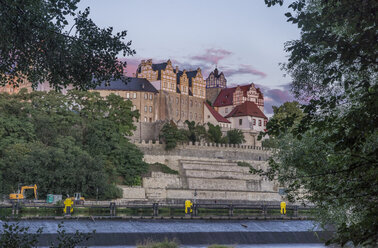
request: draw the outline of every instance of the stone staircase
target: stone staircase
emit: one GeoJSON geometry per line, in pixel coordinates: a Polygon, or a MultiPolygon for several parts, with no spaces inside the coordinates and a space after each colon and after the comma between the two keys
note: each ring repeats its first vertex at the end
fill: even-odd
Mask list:
{"type": "MultiPolygon", "coordinates": [[[[236,162],[232,162],[220,159],[209,160],[195,159],[180,159],[178,167],[179,175],[174,175],[157,172],[153,172],[150,177],[143,178],[143,187],[145,191],[146,200],[151,201],[168,202],[179,201],[188,199],[200,202],[243,202],[280,201],[281,197],[278,193],[278,188],[273,182],[265,180],[259,176],[249,173],[249,167],[244,167],[238,166],[236,162]]],[[[251,165],[256,168],[263,166],[264,161],[256,161],[251,165]]]]}
{"type": "MultiPolygon", "coordinates": [[[[264,180],[257,175],[249,173],[249,167],[244,167],[238,166],[236,162],[232,162],[224,160],[179,160],[180,175],[183,183],[181,189],[175,188],[167,188],[167,198],[171,199],[175,199],[179,198],[184,199],[193,199],[194,197],[199,200],[247,201],[280,200],[277,189],[272,182],[264,180]]],[[[255,161],[254,167],[259,168],[263,162],[255,161]]]]}

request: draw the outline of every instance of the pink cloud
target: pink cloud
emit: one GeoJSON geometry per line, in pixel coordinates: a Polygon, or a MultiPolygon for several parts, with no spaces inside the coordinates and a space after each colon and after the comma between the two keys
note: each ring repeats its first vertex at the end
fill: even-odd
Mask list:
{"type": "Polygon", "coordinates": [[[203,54],[190,57],[191,58],[189,59],[202,61],[214,64],[218,64],[219,61],[224,59],[232,54],[233,53],[229,51],[224,49],[219,49],[209,48],[211,49],[206,49],[206,52],[203,54]]]}
{"type": "Polygon", "coordinates": [[[134,72],[135,74],[137,69],[142,59],[134,57],[132,58],[123,58],[119,59],[122,61],[126,61],[127,63],[127,65],[124,71],[124,73],[128,76],[133,76],[134,72]]]}
{"type": "Polygon", "coordinates": [[[260,89],[264,95],[264,107],[265,111],[264,112],[268,114],[272,114],[273,112],[272,106],[279,106],[283,104],[284,102],[296,100],[290,92],[290,86],[288,85],[282,85],[280,86],[284,89],[272,88],[258,84],[254,84],[260,89]]]}
{"type": "Polygon", "coordinates": [[[224,69],[223,71],[226,76],[230,76],[238,74],[250,74],[254,75],[259,76],[264,79],[267,75],[265,73],[258,70],[254,68],[250,65],[241,64],[237,69],[229,68],[224,69]]]}

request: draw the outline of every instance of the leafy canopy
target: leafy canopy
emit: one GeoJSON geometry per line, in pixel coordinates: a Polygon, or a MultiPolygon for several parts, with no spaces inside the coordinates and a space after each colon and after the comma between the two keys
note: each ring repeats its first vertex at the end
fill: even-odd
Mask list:
{"type": "Polygon", "coordinates": [[[126,30],[113,34],[113,28],[99,28],[89,17],[89,7],[82,11],[77,11],[77,6],[80,0],[37,0],[33,1],[15,0],[0,0],[0,86],[12,83],[20,84],[28,80],[35,88],[39,83],[48,82],[57,90],[72,84],[77,89],[88,89],[93,88],[103,81],[107,81],[111,79],[123,79],[123,74],[126,63],[117,59],[118,55],[132,55],[136,52],[130,48],[132,41],[124,42],[126,30]],[[67,21],[73,19],[71,23],[67,21]]]}
{"type": "MultiPolygon", "coordinates": [[[[286,51],[290,54],[288,62],[283,67],[292,78],[292,91],[297,98],[307,102],[303,106],[304,115],[300,122],[293,122],[292,118],[284,118],[283,121],[269,122],[268,133],[279,138],[278,150],[270,162],[271,168],[267,175],[272,178],[276,177],[282,183],[286,185],[289,198],[315,203],[320,209],[319,218],[323,224],[333,223],[337,230],[337,235],[332,241],[343,245],[349,242],[358,245],[375,247],[377,243],[378,215],[378,150],[378,82],[377,78],[378,66],[376,62],[378,47],[377,19],[378,1],[332,0],[295,0],[289,6],[290,12],[286,13],[289,22],[297,25],[301,30],[300,39],[286,42],[286,51]]],[[[283,3],[278,0],[265,0],[268,6],[283,3]]]]}
{"type": "Polygon", "coordinates": [[[123,100],[120,96],[111,95],[104,99],[98,93],[77,91],[71,91],[66,95],[54,92],[35,92],[28,94],[23,91],[16,95],[0,94],[0,172],[0,192],[5,195],[17,191],[19,184],[37,184],[39,194],[42,198],[49,193],[71,195],[75,192],[82,192],[85,196],[94,198],[98,195],[100,199],[120,197],[120,192],[116,187],[116,183],[132,185],[140,182],[139,177],[148,170],[147,164],[143,160],[143,155],[136,146],[128,141],[125,135],[130,135],[135,128],[133,120],[139,118],[139,112],[131,110],[132,102],[123,100]]]}

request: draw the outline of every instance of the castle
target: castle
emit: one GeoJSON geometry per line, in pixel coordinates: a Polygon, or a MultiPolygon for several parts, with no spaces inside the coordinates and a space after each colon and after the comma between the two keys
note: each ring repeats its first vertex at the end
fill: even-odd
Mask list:
{"type": "MultiPolygon", "coordinates": [[[[259,132],[265,130],[268,118],[264,115],[264,97],[259,88],[252,84],[227,88],[227,81],[223,72],[219,72],[217,68],[204,80],[201,69],[191,70],[179,70],[178,66],[173,66],[171,60],[161,63],[153,63],[152,59],[142,60],[137,69],[134,77],[130,77],[126,84],[120,80],[114,80],[110,82],[104,82],[92,90],[98,92],[104,97],[110,94],[115,94],[131,101],[133,105],[133,110],[139,110],[140,118],[136,122],[137,130],[132,138],[140,140],[158,139],[159,131],[164,121],[173,121],[179,125],[183,125],[186,120],[193,121],[197,123],[210,123],[214,125],[219,125],[224,133],[231,129],[238,129],[243,131],[247,145],[258,145],[256,138],[259,132]]],[[[1,90],[11,93],[15,93],[19,90],[10,86],[5,86],[1,90]]],[[[51,90],[47,85],[41,83],[36,90],[47,91],[51,90]]]]}

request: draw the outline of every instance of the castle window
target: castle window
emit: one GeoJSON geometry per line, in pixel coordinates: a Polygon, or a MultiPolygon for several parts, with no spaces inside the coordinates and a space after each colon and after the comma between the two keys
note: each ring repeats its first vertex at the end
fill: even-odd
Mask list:
{"type": "Polygon", "coordinates": [[[225,113],[228,113],[228,108],[225,108],[225,113]]]}
{"type": "Polygon", "coordinates": [[[144,95],[144,99],[148,99],[148,94],[146,92],[144,95]]]}
{"type": "Polygon", "coordinates": [[[126,94],[126,98],[130,98],[130,93],[128,91],[126,94]]]}
{"type": "Polygon", "coordinates": [[[145,112],[147,112],[147,106],[145,106],[144,109],[145,112]]]}
{"type": "Polygon", "coordinates": [[[149,107],[149,112],[152,112],[152,106],[149,107]]]}
{"type": "Polygon", "coordinates": [[[150,100],[154,99],[153,98],[153,95],[151,93],[149,96],[150,100]]]}
{"type": "Polygon", "coordinates": [[[176,111],[176,116],[180,115],[179,114],[179,111],[177,109],[176,111]]]}
{"type": "Polygon", "coordinates": [[[207,118],[210,119],[210,115],[208,115],[207,118]]]}
{"type": "Polygon", "coordinates": [[[261,124],[261,120],[259,120],[259,126],[261,126],[262,122],[261,124]]]}
{"type": "Polygon", "coordinates": [[[137,94],[135,93],[133,93],[133,98],[136,99],[137,98],[137,94]]]}
{"type": "Polygon", "coordinates": [[[256,119],[253,119],[253,125],[256,125],[256,119]]]}
{"type": "Polygon", "coordinates": [[[239,124],[241,127],[242,123],[242,119],[239,119],[239,124]]]}
{"type": "Polygon", "coordinates": [[[144,117],[144,122],[147,122],[147,117],[144,117]]]}
{"type": "Polygon", "coordinates": [[[180,103],[179,102],[179,100],[177,96],[176,98],[176,104],[180,103]]]}

